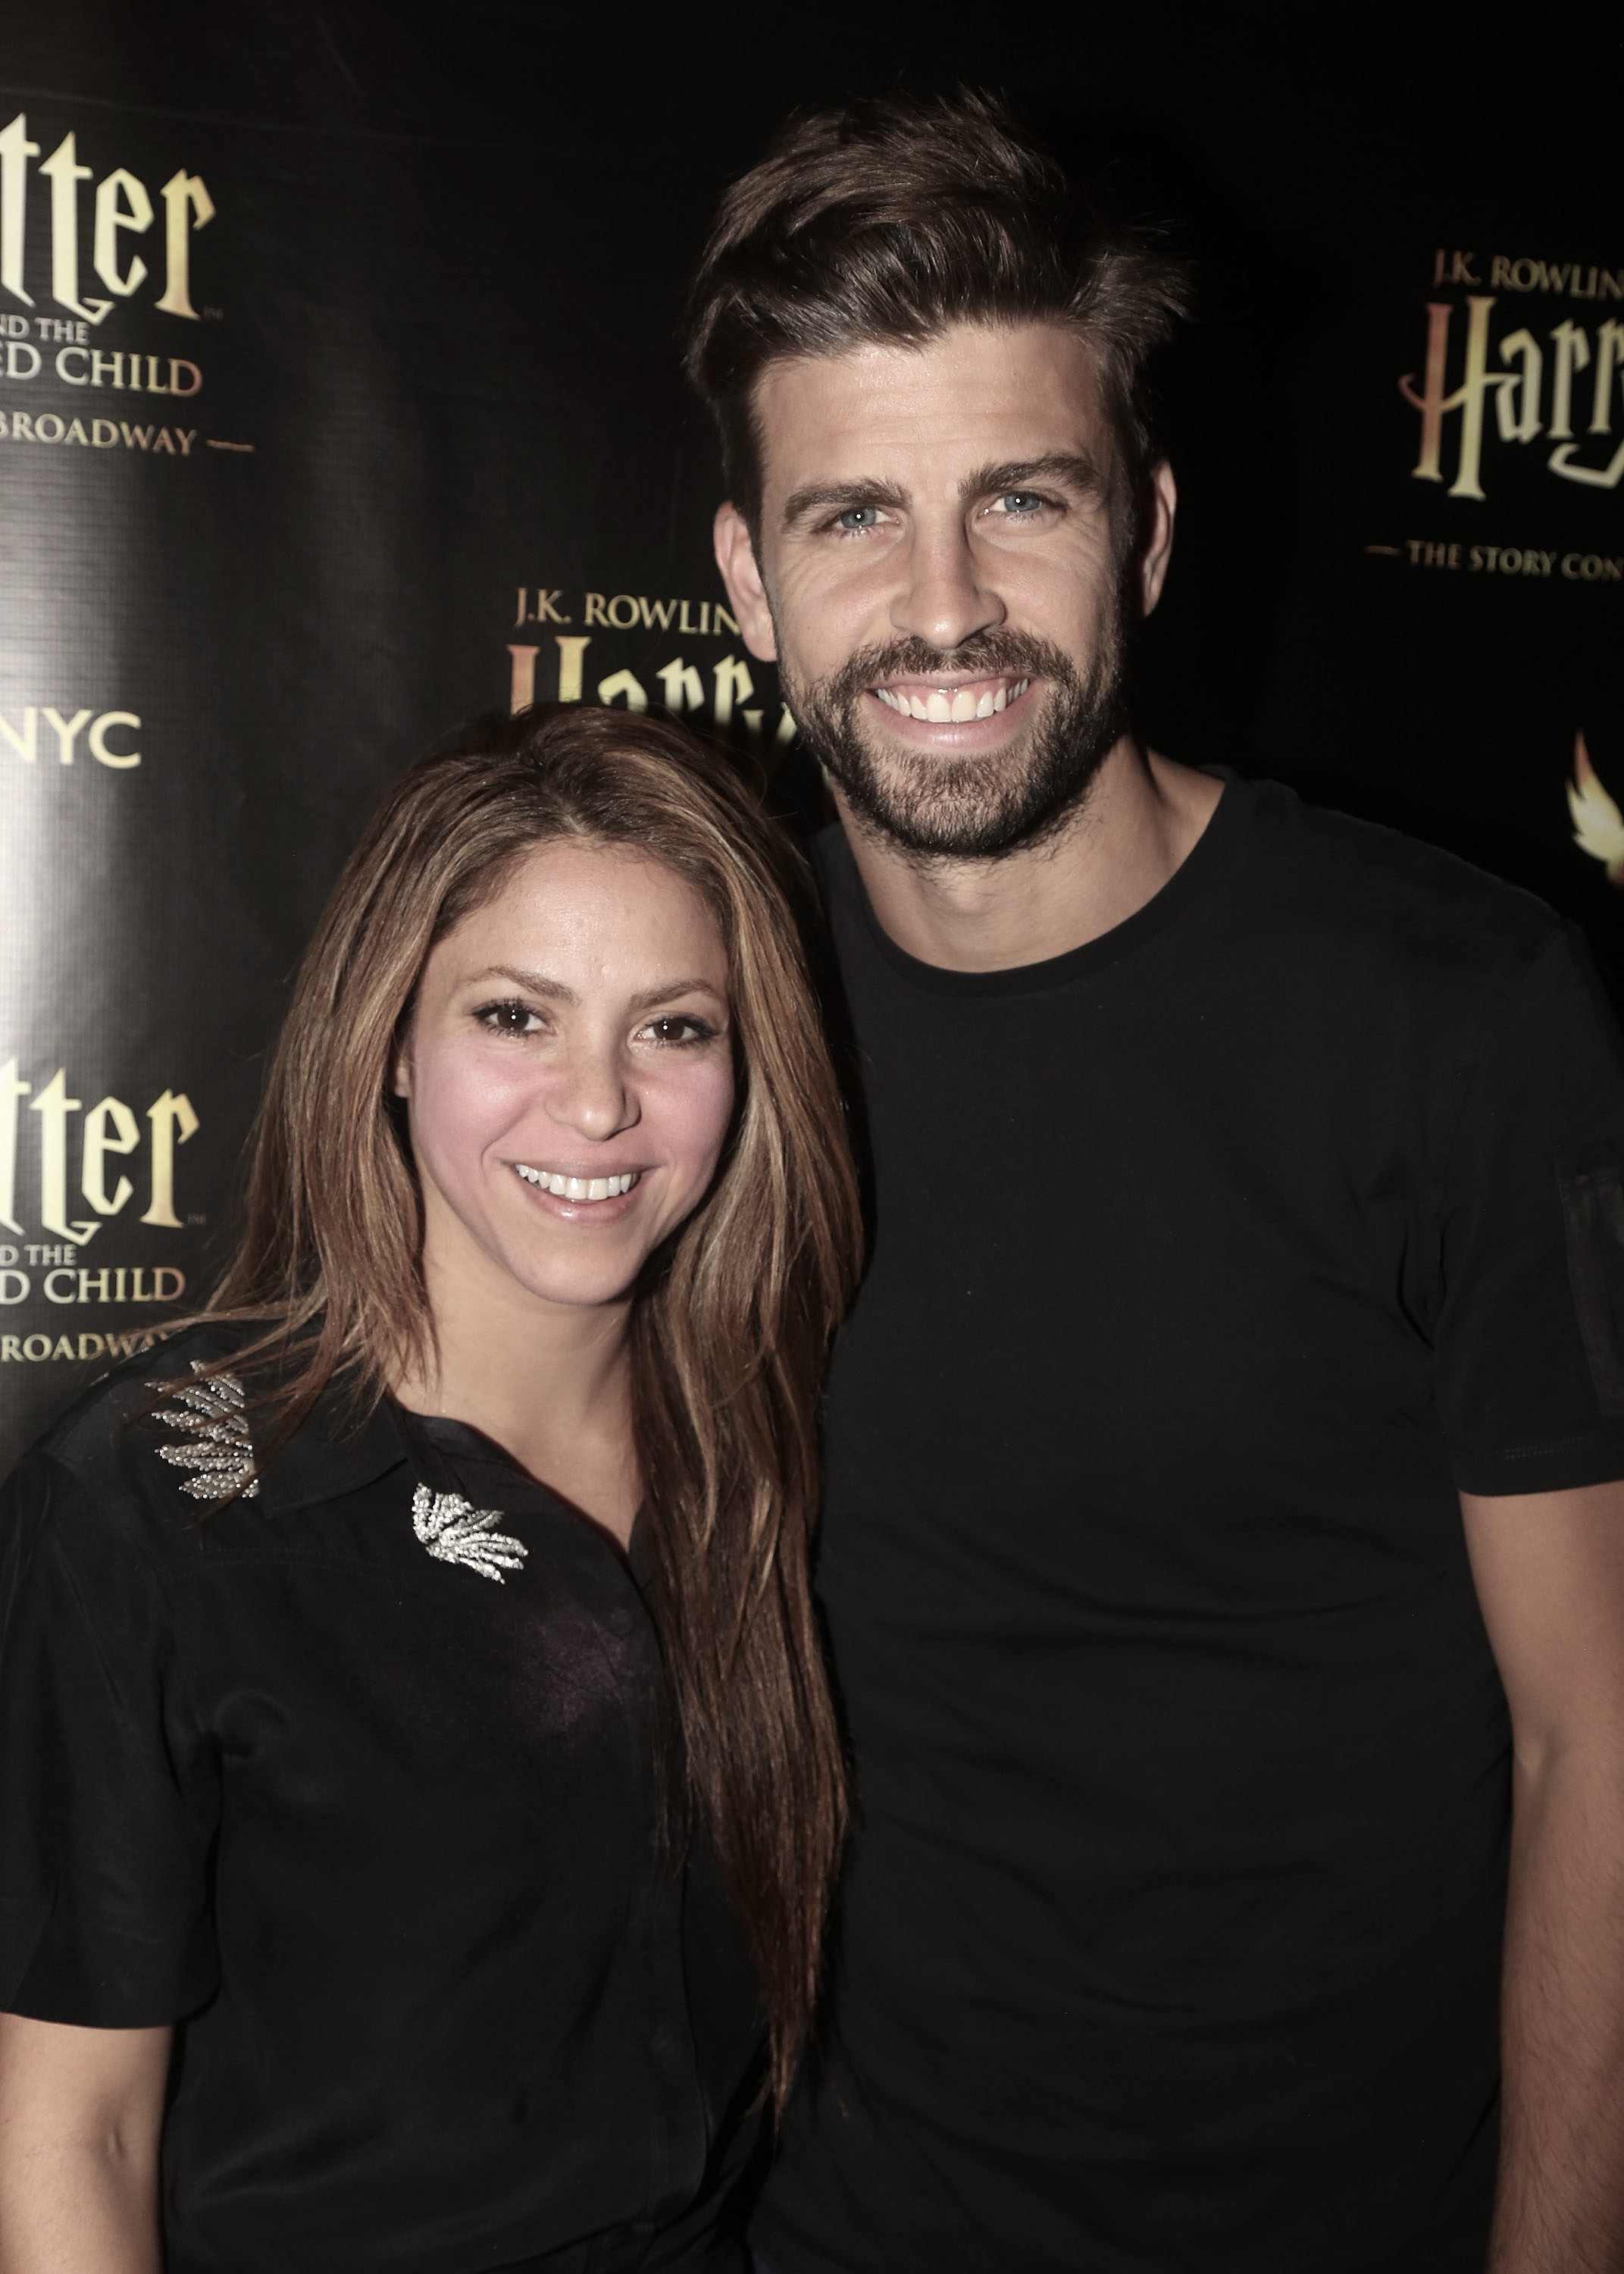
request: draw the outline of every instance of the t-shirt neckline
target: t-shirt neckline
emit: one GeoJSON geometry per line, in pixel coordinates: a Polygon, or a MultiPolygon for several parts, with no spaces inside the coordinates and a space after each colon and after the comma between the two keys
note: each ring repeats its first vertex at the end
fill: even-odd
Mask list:
{"type": "Polygon", "coordinates": [[[841,846],[868,937],[883,960],[912,985],[942,996],[990,998],[1040,992],[1059,988],[1127,956],[1181,916],[1229,865],[1255,803],[1255,788],[1226,769],[1206,769],[1222,781],[1222,792],[1199,837],[1170,877],[1140,908],[1103,934],[1059,955],[1030,964],[988,971],[964,972],[934,965],[914,957],[887,935],[874,911],[853,857],[841,833],[841,846]]]}

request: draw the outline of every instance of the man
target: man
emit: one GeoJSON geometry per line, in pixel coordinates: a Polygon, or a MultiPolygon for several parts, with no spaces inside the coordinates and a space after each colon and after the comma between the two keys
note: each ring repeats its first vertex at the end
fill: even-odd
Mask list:
{"type": "Polygon", "coordinates": [[[1624,2264],[1624,1068],[1579,949],[1548,909],[1435,852],[1147,751],[1124,708],[1124,651],[1167,576],[1176,490],[1147,425],[1143,365],[1181,308],[1182,278],[1157,250],[1071,212],[1056,172],[990,102],[877,102],[801,121],[727,197],[691,303],[689,367],[720,420],[729,487],[716,539],[732,607],[828,773],[842,824],[818,848],[866,1095],[876,1227],[869,1272],[831,1379],[821,1590],[854,1750],[861,1818],[834,1965],[826,2054],[794,2106],[755,2239],[771,2274],[1561,2274],[1624,2264]]]}

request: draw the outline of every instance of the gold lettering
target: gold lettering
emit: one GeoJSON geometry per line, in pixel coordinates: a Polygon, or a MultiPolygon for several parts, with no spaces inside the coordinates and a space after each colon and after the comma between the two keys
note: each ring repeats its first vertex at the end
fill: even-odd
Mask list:
{"type": "Polygon", "coordinates": [[[24,285],[25,222],[27,179],[26,159],[39,154],[40,146],[26,139],[26,114],[19,112],[0,135],[0,286],[28,307],[35,305],[24,285]]]}
{"type": "Polygon", "coordinates": [[[156,305],[169,313],[196,320],[198,314],[190,299],[189,267],[191,231],[206,226],[216,211],[200,177],[190,177],[181,169],[164,184],[161,192],[166,206],[166,287],[156,305]]]}
{"type": "Polygon", "coordinates": [[[132,1197],[134,1188],[128,1178],[120,1174],[112,1197],[109,1199],[105,1184],[105,1156],[126,1156],[136,1149],[139,1141],[139,1125],[132,1110],[117,1097],[104,1096],[86,1118],[83,1140],[81,1188],[84,1196],[100,1216],[116,1216],[132,1197]]]}
{"type": "Polygon", "coordinates": [[[703,693],[699,672],[679,657],[660,668],[655,675],[662,685],[664,707],[674,716],[680,717],[684,711],[697,711],[703,707],[703,693]]]}
{"type": "Polygon", "coordinates": [[[1400,393],[1422,416],[1422,448],[1411,477],[1440,481],[1443,417],[1459,410],[1462,416],[1459,463],[1448,495],[1484,499],[1479,478],[1485,394],[1512,383],[1511,373],[1489,373],[1486,363],[1489,312],[1496,303],[1492,297],[1470,295],[1466,301],[1469,313],[1465,369],[1461,385],[1452,394],[1445,395],[1449,328],[1454,308],[1448,304],[1429,304],[1428,346],[1424,393],[1417,395],[1411,373],[1400,380],[1400,393]]]}
{"type": "Polygon", "coordinates": [[[642,684],[628,668],[622,670],[600,681],[596,690],[598,702],[606,706],[612,706],[618,698],[623,698],[628,712],[645,712],[648,706],[647,694],[642,684]]]}
{"type": "Polygon", "coordinates": [[[28,706],[24,709],[22,732],[20,735],[10,724],[4,714],[0,712],[0,734],[5,737],[19,757],[31,764],[36,760],[38,713],[34,706],[28,706]]]}
{"type": "Polygon", "coordinates": [[[0,1224],[20,1236],[23,1228],[15,1216],[15,1178],[19,1123],[19,1099],[31,1094],[31,1084],[19,1080],[15,1055],[0,1068],[0,1224]]]}
{"type": "Polygon", "coordinates": [[[66,1216],[67,1117],[81,1110],[80,1101],[68,1096],[64,1069],[59,1067],[46,1088],[34,1098],[30,1109],[41,1116],[41,1224],[62,1239],[83,1245],[101,1228],[94,1223],[71,1224],[66,1216]]]}
{"type": "MultiPolygon", "coordinates": [[[[138,750],[119,754],[108,749],[105,738],[108,731],[114,727],[125,727],[139,732],[143,723],[138,715],[120,711],[111,711],[96,717],[89,729],[87,742],[92,757],[102,765],[115,769],[127,769],[140,765],[142,754],[138,750]]],[[[96,426],[110,422],[96,421],[96,426]]]]}
{"type": "Polygon", "coordinates": [[[123,168],[115,169],[99,184],[96,194],[93,258],[94,271],[109,290],[120,297],[131,296],[145,280],[148,270],[143,259],[132,253],[128,271],[120,273],[118,232],[124,230],[139,236],[150,228],[154,216],[151,200],[142,182],[123,168]]]}
{"type": "Polygon", "coordinates": [[[39,170],[51,184],[52,297],[58,304],[70,309],[76,315],[93,320],[92,312],[79,300],[77,184],[91,179],[91,169],[77,164],[75,135],[70,132],[39,170]]]}
{"type": "Polygon", "coordinates": [[[729,654],[713,666],[714,694],[713,718],[718,730],[724,730],[730,725],[735,701],[741,704],[747,702],[754,692],[753,678],[747,664],[729,654]]]}
{"type": "Polygon", "coordinates": [[[79,731],[94,716],[88,709],[80,709],[71,720],[64,720],[52,706],[45,706],[43,713],[45,719],[57,734],[59,762],[64,765],[71,764],[73,758],[73,743],[79,731]]]}
{"type": "Polygon", "coordinates": [[[584,651],[590,644],[590,636],[554,635],[560,658],[558,695],[559,703],[578,702],[583,699],[584,651]]]}
{"type": "Polygon", "coordinates": [[[510,682],[510,715],[515,715],[533,706],[535,697],[536,659],[539,651],[538,646],[509,644],[508,649],[511,660],[510,682]]]}
{"type": "Polygon", "coordinates": [[[151,1203],[140,1221],[148,1225],[180,1228],[180,1221],[174,1209],[174,1148],[189,1141],[200,1125],[187,1096],[173,1094],[167,1088],[147,1111],[151,1132],[151,1203]]]}

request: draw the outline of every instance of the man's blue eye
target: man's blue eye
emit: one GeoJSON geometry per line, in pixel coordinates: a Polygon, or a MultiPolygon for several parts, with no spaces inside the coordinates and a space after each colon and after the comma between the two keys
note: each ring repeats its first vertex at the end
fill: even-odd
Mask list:
{"type": "Polygon", "coordinates": [[[1008,493],[999,501],[1006,512],[1012,514],[1028,513],[1040,508],[1043,501],[1034,494],[1026,493],[1008,493]]]}
{"type": "Polygon", "coordinates": [[[878,509],[872,507],[846,508],[838,517],[838,526],[847,529],[857,529],[877,525],[878,509]]]}

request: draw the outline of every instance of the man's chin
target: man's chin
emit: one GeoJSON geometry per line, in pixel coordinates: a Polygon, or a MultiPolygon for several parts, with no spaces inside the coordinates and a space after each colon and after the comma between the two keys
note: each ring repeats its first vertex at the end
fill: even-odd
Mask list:
{"type": "Polygon", "coordinates": [[[856,827],[919,860],[989,859],[1009,854],[1051,832],[1061,818],[1049,799],[1034,796],[1034,767],[1025,752],[1028,734],[1019,730],[992,750],[930,752],[898,744],[876,749],[868,736],[825,763],[843,805],[856,827]]]}
{"type": "Polygon", "coordinates": [[[793,690],[792,706],[855,828],[921,861],[996,859],[1045,842],[1064,829],[1086,799],[1101,764],[1122,731],[1121,684],[1114,645],[1082,681],[1056,653],[1014,658],[1030,681],[1020,698],[987,718],[957,720],[903,716],[873,695],[877,656],[861,679],[848,670],[845,684],[793,690]]]}

